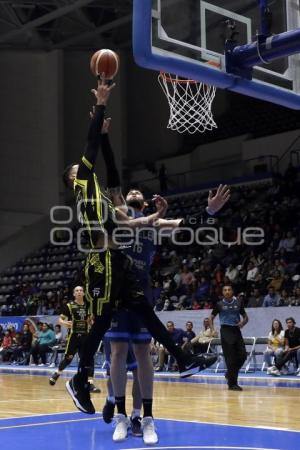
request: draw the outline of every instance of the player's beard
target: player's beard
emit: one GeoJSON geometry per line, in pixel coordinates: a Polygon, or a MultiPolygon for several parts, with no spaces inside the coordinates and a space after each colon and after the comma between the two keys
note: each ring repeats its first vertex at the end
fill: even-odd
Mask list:
{"type": "Polygon", "coordinates": [[[142,210],[144,204],[144,200],[141,201],[134,199],[133,200],[127,201],[127,206],[128,206],[135,209],[142,210]]]}

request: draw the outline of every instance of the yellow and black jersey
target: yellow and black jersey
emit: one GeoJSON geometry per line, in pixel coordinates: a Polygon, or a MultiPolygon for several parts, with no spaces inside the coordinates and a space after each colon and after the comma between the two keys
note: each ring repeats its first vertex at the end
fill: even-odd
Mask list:
{"type": "Polygon", "coordinates": [[[95,248],[98,239],[106,234],[109,237],[112,233],[113,229],[117,228],[117,224],[115,218],[115,208],[110,200],[101,188],[94,170],[94,166],[101,140],[101,130],[104,118],[105,106],[96,106],[95,113],[90,125],[86,150],[80,162],[76,179],[74,181],[74,192],[76,200],[77,210],[81,224],[85,229],[88,234],[91,248],[95,248]]]}
{"type": "Polygon", "coordinates": [[[72,321],[72,327],[69,331],[69,333],[78,334],[86,334],[88,331],[88,325],[89,327],[88,321],[89,315],[87,302],[81,305],[75,302],[68,302],[62,310],[61,314],[65,317],[70,321],[72,321]]]}

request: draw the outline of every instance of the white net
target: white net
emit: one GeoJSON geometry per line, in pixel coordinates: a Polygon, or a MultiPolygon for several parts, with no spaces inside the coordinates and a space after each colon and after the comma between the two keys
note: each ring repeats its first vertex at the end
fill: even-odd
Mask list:
{"type": "Polygon", "coordinates": [[[217,127],[213,117],[211,109],[216,91],[216,87],[192,80],[185,80],[181,79],[177,76],[171,76],[170,74],[161,72],[158,78],[159,83],[163,90],[168,100],[170,111],[170,119],[167,127],[180,133],[188,132],[191,134],[198,132],[202,133],[217,127]]]}

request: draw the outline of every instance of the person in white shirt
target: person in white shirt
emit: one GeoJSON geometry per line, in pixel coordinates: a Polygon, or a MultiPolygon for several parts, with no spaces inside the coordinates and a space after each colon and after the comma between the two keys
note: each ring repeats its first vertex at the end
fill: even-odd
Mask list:
{"type": "Polygon", "coordinates": [[[238,269],[232,264],[230,264],[227,268],[225,274],[225,276],[229,279],[231,283],[235,283],[238,277],[239,273],[238,269]]]}
{"type": "Polygon", "coordinates": [[[246,276],[247,281],[255,281],[256,276],[258,272],[258,268],[251,262],[248,264],[247,273],[247,278],[246,276]]]}
{"type": "Polygon", "coordinates": [[[277,319],[273,319],[271,330],[268,336],[268,345],[264,353],[264,360],[266,364],[268,369],[273,367],[272,361],[272,357],[276,358],[281,355],[284,350],[284,331],[281,322],[277,319]]]}

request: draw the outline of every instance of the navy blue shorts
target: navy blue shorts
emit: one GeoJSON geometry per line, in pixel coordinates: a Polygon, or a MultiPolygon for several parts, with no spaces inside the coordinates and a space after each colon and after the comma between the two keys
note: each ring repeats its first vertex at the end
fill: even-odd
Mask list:
{"type": "MultiPolygon", "coordinates": [[[[110,374],[111,352],[110,340],[108,338],[104,337],[103,343],[104,347],[106,363],[106,370],[108,377],[110,374]]],[[[137,364],[135,356],[132,347],[132,346],[129,342],[129,345],[126,363],[126,367],[128,371],[131,371],[137,368],[137,364]]]]}
{"type": "MultiPolygon", "coordinates": [[[[114,314],[111,324],[111,328],[106,332],[105,336],[109,341],[118,342],[132,342],[135,344],[149,344],[151,341],[151,336],[147,329],[139,318],[134,312],[125,309],[121,309],[114,314]]],[[[149,287],[149,283],[140,283],[143,289],[144,294],[149,301],[151,300],[150,297],[151,291],[149,287]]]]}

